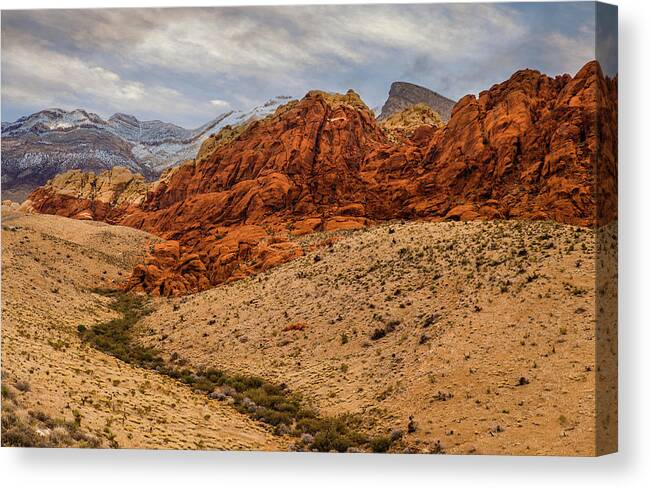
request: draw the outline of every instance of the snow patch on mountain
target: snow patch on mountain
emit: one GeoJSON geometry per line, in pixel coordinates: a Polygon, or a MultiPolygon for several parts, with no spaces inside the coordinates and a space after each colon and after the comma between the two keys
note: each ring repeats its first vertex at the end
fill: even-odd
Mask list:
{"type": "Polygon", "coordinates": [[[79,109],[68,111],[57,108],[48,109],[20,118],[13,122],[2,122],[2,193],[15,187],[30,189],[43,184],[58,173],[72,169],[100,171],[117,166],[124,166],[150,179],[155,179],[165,170],[185,160],[194,158],[204,140],[228,125],[236,125],[267,116],[293,98],[286,96],[278,96],[248,111],[234,110],[225,112],[197,128],[189,129],[159,120],[141,121],[131,114],[115,113],[106,120],[94,113],[79,109]]]}

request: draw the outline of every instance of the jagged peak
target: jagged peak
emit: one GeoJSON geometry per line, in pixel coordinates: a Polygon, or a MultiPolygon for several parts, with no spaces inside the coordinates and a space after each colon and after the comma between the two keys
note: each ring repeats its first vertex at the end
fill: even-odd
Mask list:
{"type": "Polygon", "coordinates": [[[410,89],[414,89],[427,91],[429,93],[447,100],[452,100],[439,93],[426,87],[411,82],[401,81],[393,81],[390,87],[389,94],[394,95],[400,92],[405,88],[410,89]]]}
{"type": "Polygon", "coordinates": [[[574,77],[576,79],[580,78],[584,78],[595,75],[599,77],[603,78],[603,72],[599,61],[595,59],[588,62],[578,71],[574,77]]]}
{"type": "Polygon", "coordinates": [[[407,107],[419,103],[423,103],[427,105],[437,112],[441,117],[445,121],[449,120],[455,101],[444,96],[430,89],[410,82],[400,81],[396,81],[391,84],[388,97],[383,106],[380,114],[377,120],[382,120],[389,117],[393,114],[401,111],[407,107]]]}

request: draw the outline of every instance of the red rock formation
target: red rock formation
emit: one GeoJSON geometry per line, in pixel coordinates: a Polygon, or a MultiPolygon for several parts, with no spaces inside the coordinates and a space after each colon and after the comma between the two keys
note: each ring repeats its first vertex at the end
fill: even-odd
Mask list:
{"type": "MultiPolygon", "coordinates": [[[[550,219],[565,223],[587,225],[595,223],[597,211],[607,220],[616,216],[617,189],[616,184],[617,110],[616,81],[604,78],[597,62],[591,62],[584,66],[573,78],[568,75],[552,78],[531,70],[523,70],[516,73],[507,81],[481,93],[478,98],[470,94],[457,102],[448,125],[433,134],[423,159],[413,167],[402,148],[383,159],[381,154],[370,155],[375,173],[386,171],[386,161],[404,174],[407,167],[413,171],[393,195],[389,208],[399,210],[402,216],[411,217],[442,216],[448,219],[493,219],[497,218],[550,219]],[[603,194],[598,196],[595,187],[603,194]]],[[[395,187],[394,172],[390,170],[390,186],[395,187]]]]}
{"type": "Polygon", "coordinates": [[[89,208],[93,218],[147,230],[171,241],[156,247],[146,262],[134,271],[129,287],[162,294],[184,294],[264,270],[302,254],[292,237],[319,230],[355,229],[380,220],[403,218],[457,219],[462,220],[507,218],[546,219],[582,225],[594,224],[598,208],[601,216],[616,217],[616,80],[604,79],[597,62],[591,62],[572,78],[568,75],[551,78],[530,69],[517,72],[509,80],[475,96],[465,96],[455,106],[448,124],[441,128],[424,125],[398,144],[389,143],[373,116],[356,94],[334,95],[313,91],[300,101],[288,104],[266,119],[252,123],[230,141],[203,152],[200,158],[175,168],[147,189],[147,194],[133,206],[114,197],[113,204],[60,194],[53,185],[38,189],[29,198],[36,211],[75,216],[89,208]],[[596,194],[596,177],[608,179],[603,196],[596,194]]]}

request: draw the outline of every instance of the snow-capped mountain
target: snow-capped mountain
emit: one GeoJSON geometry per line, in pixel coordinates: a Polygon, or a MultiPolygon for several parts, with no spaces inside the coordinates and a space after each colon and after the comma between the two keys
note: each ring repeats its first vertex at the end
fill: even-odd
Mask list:
{"type": "Polygon", "coordinates": [[[189,129],[161,121],[141,121],[131,115],[119,113],[113,115],[106,120],[96,114],[80,109],[69,111],[58,109],[48,109],[20,118],[14,122],[2,122],[2,197],[22,201],[32,189],[43,184],[58,173],[73,169],[99,172],[117,166],[123,166],[141,174],[148,179],[155,179],[166,169],[188,159],[194,158],[202,142],[209,136],[227,125],[235,125],[270,114],[279,106],[288,102],[292,97],[278,96],[248,111],[234,110],[222,114],[198,128],[189,129]]]}

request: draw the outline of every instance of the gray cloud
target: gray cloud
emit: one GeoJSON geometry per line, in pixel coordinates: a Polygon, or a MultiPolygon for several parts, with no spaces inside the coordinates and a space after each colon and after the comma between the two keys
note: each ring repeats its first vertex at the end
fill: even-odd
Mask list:
{"type": "Polygon", "coordinates": [[[106,116],[116,111],[133,113],[139,117],[164,119],[193,127],[229,108],[246,108],[279,94],[301,96],[312,88],[342,91],[354,87],[371,107],[381,104],[392,81],[403,79],[424,85],[453,98],[484,89],[510,76],[516,69],[531,67],[553,74],[575,71],[594,56],[594,8],[592,3],[534,4],[450,4],[326,6],[234,8],[121,9],[34,11],[7,11],[2,13],[2,118],[7,121],[50,105],[69,108],[83,107],[106,116]]]}

